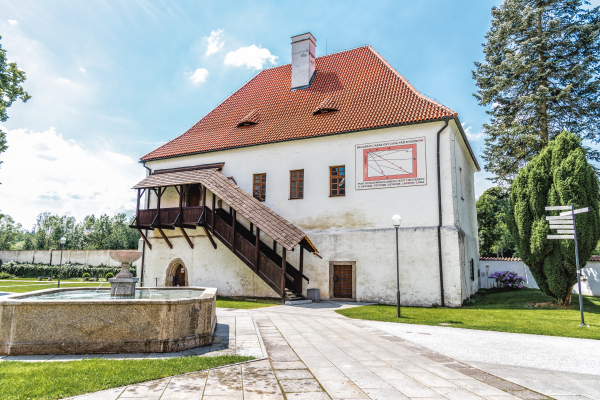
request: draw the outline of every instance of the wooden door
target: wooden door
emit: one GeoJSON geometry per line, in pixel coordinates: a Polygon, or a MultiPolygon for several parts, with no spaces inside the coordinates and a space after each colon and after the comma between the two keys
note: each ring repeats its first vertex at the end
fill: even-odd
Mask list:
{"type": "Polygon", "coordinates": [[[352,279],[352,265],[334,265],[334,274],[333,278],[334,284],[334,298],[352,298],[352,288],[353,284],[352,279]]]}
{"type": "Polygon", "coordinates": [[[179,265],[176,270],[175,273],[173,284],[173,286],[178,286],[183,287],[181,286],[186,286],[185,273],[185,269],[183,266],[179,265]]]}

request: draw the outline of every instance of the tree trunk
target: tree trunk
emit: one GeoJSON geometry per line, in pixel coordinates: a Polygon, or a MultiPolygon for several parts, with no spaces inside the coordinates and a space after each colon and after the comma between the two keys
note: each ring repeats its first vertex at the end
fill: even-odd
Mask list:
{"type": "MultiPolygon", "coordinates": [[[[547,101],[543,100],[540,105],[540,134],[542,143],[542,147],[545,148],[548,144],[549,137],[548,128],[548,118],[547,101]]],[[[544,44],[543,20],[542,17],[543,12],[541,9],[538,15],[538,36],[542,45],[544,44]]],[[[542,48],[539,54],[539,63],[538,72],[544,71],[545,67],[545,58],[544,49],[542,48]]],[[[548,89],[548,85],[546,79],[542,79],[540,82],[540,85],[548,89]]]]}
{"type": "Polygon", "coordinates": [[[558,305],[562,306],[566,306],[571,305],[572,293],[572,292],[574,285],[571,285],[568,290],[567,294],[565,298],[557,298],[557,301],[558,305]]]}

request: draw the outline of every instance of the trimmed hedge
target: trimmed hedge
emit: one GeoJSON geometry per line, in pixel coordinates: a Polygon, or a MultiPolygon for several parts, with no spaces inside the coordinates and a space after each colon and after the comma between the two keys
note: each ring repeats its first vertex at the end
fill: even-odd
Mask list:
{"type": "MultiPolygon", "coordinates": [[[[47,277],[58,277],[60,266],[56,265],[38,264],[22,264],[12,261],[4,263],[0,267],[0,272],[5,272],[17,277],[32,278],[36,278],[40,276],[47,277]]],[[[87,265],[65,263],[62,267],[61,278],[67,279],[74,278],[81,278],[85,272],[93,277],[103,278],[108,273],[115,275],[121,270],[121,267],[95,267],[87,265]]],[[[136,267],[130,267],[129,271],[136,277],[136,267]]]]}

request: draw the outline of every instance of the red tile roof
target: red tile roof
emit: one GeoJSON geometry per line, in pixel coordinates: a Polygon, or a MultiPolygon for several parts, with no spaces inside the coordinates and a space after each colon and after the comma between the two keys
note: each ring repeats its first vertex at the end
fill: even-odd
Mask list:
{"type": "Polygon", "coordinates": [[[253,145],[403,124],[436,120],[458,116],[454,111],[420,94],[376,52],[369,45],[317,58],[315,78],[309,88],[291,91],[291,64],[264,70],[259,73],[182,135],[142,157],[143,161],[253,145]],[[313,115],[313,111],[328,98],[333,99],[339,111],[313,115]],[[248,126],[237,126],[246,117],[256,117],[250,114],[254,110],[261,117],[257,124],[248,126]]]}

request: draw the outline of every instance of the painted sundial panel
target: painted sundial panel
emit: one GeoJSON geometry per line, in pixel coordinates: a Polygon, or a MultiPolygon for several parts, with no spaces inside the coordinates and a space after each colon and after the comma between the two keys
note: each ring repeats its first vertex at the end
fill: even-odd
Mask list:
{"type": "Polygon", "coordinates": [[[356,190],[421,185],[426,185],[426,180],[425,137],[405,139],[357,145],[356,146],[356,190]]]}

